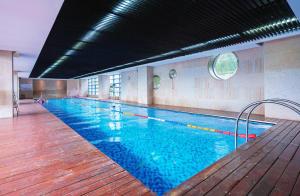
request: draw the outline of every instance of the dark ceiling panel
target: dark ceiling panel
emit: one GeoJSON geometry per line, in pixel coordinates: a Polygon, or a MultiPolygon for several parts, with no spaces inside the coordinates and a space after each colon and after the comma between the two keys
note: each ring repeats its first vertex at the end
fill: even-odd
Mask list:
{"type": "Polygon", "coordinates": [[[168,0],[164,1],[159,0],[65,0],[58,16],[37,61],[30,77],[60,78],[72,78],[124,68],[189,54],[271,36],[300,29],[300,24],[294,15],[286,0],[168,0]],[[115,68],[120,65],[124,66],[115,68]]]}

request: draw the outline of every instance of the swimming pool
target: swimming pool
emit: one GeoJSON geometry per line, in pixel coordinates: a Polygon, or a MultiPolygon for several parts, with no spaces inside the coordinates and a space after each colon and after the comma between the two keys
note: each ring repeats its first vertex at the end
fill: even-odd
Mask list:
{"type": "MultiPolygon", "coordinates": [[[[211,130],[228,131],[234,132],[234,119],[195,114],[143,107],[139,107],[121,104],[84,99],[72,98],[64,99],[49,99],[43,106],[76,131],[83,137],[116,162],[151,189],[154,193],[155,191],[159,196],[175,187],[234,150],[234,136],[215,132],[211,130]]],[[[257,122],[250,123],[250,133],[258,135],[273,125],[257,122]]],[[[244,123],[241,124],[239,133],[244,133],[245,127],[244,123]]],[[[239,138],[239,145],[245,142],[245,138],[239,138]]]]}

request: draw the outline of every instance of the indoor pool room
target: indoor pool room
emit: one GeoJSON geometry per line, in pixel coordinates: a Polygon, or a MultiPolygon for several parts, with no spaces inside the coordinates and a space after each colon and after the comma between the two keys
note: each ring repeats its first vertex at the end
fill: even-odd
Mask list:
{"type": "Polygon", "coordinates": [[[87,1],[71,0],[2,0],[0,7],[0,195],[79,195],[146,196],[217,195],[300,196],[300,1],[296,0],[204,0],[181,1],[137,0],[91,0],[87,1]]]}

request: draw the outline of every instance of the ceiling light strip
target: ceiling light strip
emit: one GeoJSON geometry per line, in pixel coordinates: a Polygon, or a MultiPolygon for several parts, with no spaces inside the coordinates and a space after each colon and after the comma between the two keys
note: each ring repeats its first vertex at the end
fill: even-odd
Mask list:
{"type": "MultiPolygon", "coordinates": [[[[200,49],[200,48],[208,45],[226,41],[233,40],[233,39],[241,37],[241,34],[246,35],[255,34],[265,30],[269,30],[270,28],[279,27],[286,24],[290,24],[293,22],[298,22],[298,19],[296,17],[290,18],[285,19],[272,23],[259,27],[250,29],[239,34],[239,33],[221,37],[216,39],[210,40],[206,42],[199,43],[194,45],[183,48],[181,48],[181,50],[170,51],[170,52],[154,56],[139,60],[129,63],[109,68],[99,71],[97,71],[85,74],[75,77],[73,79],[85,77],[92,75],[101,73],[114,69],[127,66],[131,64],[143,62],[148,60],[152,60],[167,56],[176,54],[180,52],[189,50],[200,49]]],[[[294,31],[299,29],[300,27],[296,28],[292,28],[286,29],[283,31],[278,31],[279,34],[283,34],[282,33],[294,31]]]]}
{"type": "MultiPolygon", "coordinates": [[[[117,22],[118,18],[118,16],[112,13],[109,13],[103,18],[98,22],[96,24],[93,28],[95,30],[87,32],[81,39],[82,40],[78,42],[77,42],[73,45],[72,49],[81,49],[87,44],[81,41],[84,41],[91,41],[97,38],[100,33],[98,32],[110,27],[117,22]]],[[[137,0],[124,0],[118,4],[113,10],[114,13],[121,13],[128,10],[131,6],[137,2],[139,1],[137,0]]],[[[61,58],[47,68],[38,78],[40,78],[54,69],[59,65],[58,61],[61,60],[62,56],[61,58]]],[[[73,50],[68,50],[62,57],[66,56],[73,55],[77,52],[73,50]]]]}
{"type": "MultiPolygon", "coordinates": [[[[87,76],[93,74],[101,73],[109,70],[127,66],[131,64],[144,62],[148,60],[152,60],[168,56],[177,54],[183,51],[188,51],[198,49],[208,45],[231,40],[241,37],[241,35],[253,35],[261,33],[267,30],[271,30],[275,27],[281,27],[288,24],[292,24],[294,21],[299,23],[298,18],[294,17],[292,18],[288,18],[278,21],[259,27],[250,29],[239,34],[240,33],[225,36],[215,39],[200,43],[177,50],[154,56],[139,60],[129,63],[102,70],[85,74],[76,77],[74,78],[79,78],[87,76]]],[[[86,34],[83,38],[85,41],[89,41],[95,37],[100,33],[96,31],[104,30],[103,29],[108,27],[114,21],[116,16],[112,14],[109,14],[104,18],[94,27],[95,31],[91,31],[86,34]]],[[[126,10],[131,5],[137,1],[135,0],[124,0],[112,11],[119,13],[126,10]]],[[[60,59],[42,73],[39,77],[42,77],[53,69],[55,69],[59,64],[63,62],[61,57],[60,59]]],[[[293,31],[299,29],[299,27],[295,28],[291,28],[282,30],[275,33],[280,34],[287,32],[293,31]]],[[[84,42],[78,42],[72,47],[77,49],[82,47],[84,42]]],[[[71,53],[69,49],[63,57],[71,53]]],[[[73,54],[77,51],[73,51],[72,55],[73,54]]]]}
{"type": "Polygon", "coordinates": [[[248,30],[243,32],[243,34],[249,35],[253,34],[260,33],[267,30],[271,30],[275,27],[282,27],[287,24],[293,24],[291,23],[295,22],[299,20],[295,17],[291,18],[284,19],[273,23],[272,23],[262,26],[248,30]]]}

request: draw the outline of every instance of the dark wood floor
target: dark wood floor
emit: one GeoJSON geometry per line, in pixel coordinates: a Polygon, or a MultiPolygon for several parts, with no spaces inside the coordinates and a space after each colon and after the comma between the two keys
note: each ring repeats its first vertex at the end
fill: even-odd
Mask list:
{"type": "Polygon", "coordinates": [[[300,150],[299,146],[300,142],[300,122],[282,120],[255,140],[244,145],[234,152],[225,157],[196,175],[168,193],[168,195],[210,195],[214,196],[219,195],[294,195],[300,195],[300,150]]]}
{"type": "Polygon", "coordinates": [[[93,195],[152,195],[148,188],[113,161],[90,144],[65,124],[39,105],[31,102],[26,104],[22,104],[20,109],[21,113],[19,117],[12,119],[0,119],[0,195],[62,195],[66,194],[73,195],[80,195],[84,194],[93,195]]]}

